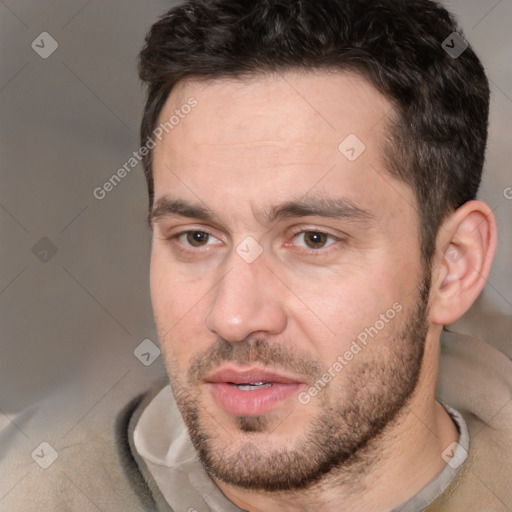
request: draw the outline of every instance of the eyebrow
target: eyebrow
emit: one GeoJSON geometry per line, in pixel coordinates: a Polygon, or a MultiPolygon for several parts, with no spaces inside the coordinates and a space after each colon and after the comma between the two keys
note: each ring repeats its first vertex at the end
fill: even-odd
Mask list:
{"type": "Polygon", "coordinates": [[[208,208],[208,207],[190,203],[184,200],[169,198],[171,197],[164,196],[157,201],[149,216],[149,221],[150,225],[161,218],[175,216],[193,218],[204,221],[210,221],[217,218],[213,211],[208,208]]]}
{"type": "Polygon", "coordinates": [[[296,218],[309,216],[313,216],[342,219],[354,221],[368,221],[375,217],[371,213],[357,206],[354,202],[347,198],[339,197],[334,197],[314,196],[294,201],[290,201],[271,208],[265,217],[271,222],[287,218],[296,218]]]}
{"type": "MultiPolygon", "coordinates": [[[[333,198],[321,196],[314,196],[290,201],[272,207],[266,210],[260,215],[263,221],[271,223],[288,218],[298,218],[312,216],[347,220],[357,222],[368,222],[374,218],[373,214],[359,207],[350,199],[341,197],[333,198]]],[[[150,215],[150,225],[161,218],[175,216],[192,218],[207,222],[218,221],[219,217],[208,206],[191,203],[184,200],[163,196],[156,203],[150,215]]]]}

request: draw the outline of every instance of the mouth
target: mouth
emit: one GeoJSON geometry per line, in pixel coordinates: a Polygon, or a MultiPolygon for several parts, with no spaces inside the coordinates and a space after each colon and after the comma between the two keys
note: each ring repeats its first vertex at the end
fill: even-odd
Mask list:
{"type": "Polygon", "coordinates": [[[227,413],[236,416],[257,416],[271,412],[292,396],[298,393],[301,388],[306,386],[306,382],[271,371],[254,368],[245,368],[225,367],[218,370],[206,378],[205,382],[208,387],[215,402],[227,413]]]}
{"type": "Polygon", "coordinates": [[[242,384],[228,383],[235,386],[240,390],[243,391],[251,391],[271,387],[275,384],[267,382],[257,382],[255,383],[248,383],[242,384]]]}

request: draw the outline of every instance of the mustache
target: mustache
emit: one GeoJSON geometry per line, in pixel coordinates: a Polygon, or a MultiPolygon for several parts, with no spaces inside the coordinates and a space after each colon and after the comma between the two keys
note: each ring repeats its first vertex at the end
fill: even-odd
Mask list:
{"type": "Polygon", "coordinates": [[[188,382],[193,385],[205,379],[209,374],[223,363],[228,362],[233,362],[239,365],[246,365],[259,363],[268,368],[278,369],[299,374],[303,376],[310,376],[313,380],[325,372],[323,366],[317,361],[307,354],[298,354],[296,349],[291,349],[277,343],[270,343],[266,340],[257,336],[233,343],[221,338],[213,345],[196,356],[193,361],[187,373],[188,382]]]}

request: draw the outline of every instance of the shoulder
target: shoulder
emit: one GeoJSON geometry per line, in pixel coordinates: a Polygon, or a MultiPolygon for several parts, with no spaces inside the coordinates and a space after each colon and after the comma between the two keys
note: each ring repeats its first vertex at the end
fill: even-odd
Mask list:
{"type": "Polygon", "coordinates": [[[154,390],[144,391],[143,382],[126,386],[117,396],[111,395],[91,411],[71,429],[63,420],[68,403],[58,399],[63,395],[51,395],[21,413],[0,432],[0,511],[7,512],[51,510],[56,512],[74,510],[107,510],[112,512],[143,511],[169,511],[156,505],[150,488],[132,455],[129,444],[129,426],[132,419],[154,390]],[[48,464],[36,464],[37,461],[46,462],[44,456],[50,454],[55,455],[48,464]]]}
{"type": "Polygon", "coordinates": [[[446,511],[454,512],[477,509],[508,512],[512,506],[511,468],[512,464],[512,361],[505,355],[480,339],[453,333],[445,332],[442,337],[440,366],[437,393],[440,400],[458,410],[465,418],[470,435],[470,444],[469,457],[455,480],[441,497],[427,510],[431,512],[446,511]]]}
{"type": "Polygon", "coordinates": [[[156,382],[146,393],[138,396],[128,403],[118,416],[116,428],[120,460],[130,486],[147,510],[162,512],[173,512],[163,497],[158,487],[144,461],[138,454],[134,444],[134,430],[146,408],[168,383],[168,380],[156,382]]]}

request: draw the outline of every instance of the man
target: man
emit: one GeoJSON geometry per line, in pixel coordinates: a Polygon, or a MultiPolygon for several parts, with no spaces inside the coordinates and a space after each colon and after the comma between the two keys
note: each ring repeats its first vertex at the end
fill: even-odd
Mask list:
{"type": "Polygon", "coordinates": [[[246,2],[195,0],[172,9],[152,27],[140,57],[140,76],[149,89],[141,130],[149,195],[149,221],[153,233],[151,283],[153,307],[170,384],[147,397],[132,413],[128,435],[132,453],[159,510],[188,511],[492,511],[512,510],[511,463],[512,374],[510,360],[479,341],[441,332],[472,306],[488,277],[497,240],[494,214],[486,204],[475,199],[481,177],[487,136],[489,89],[481,64],[444,7],[427,0],[294,0],[246,2]]]}

